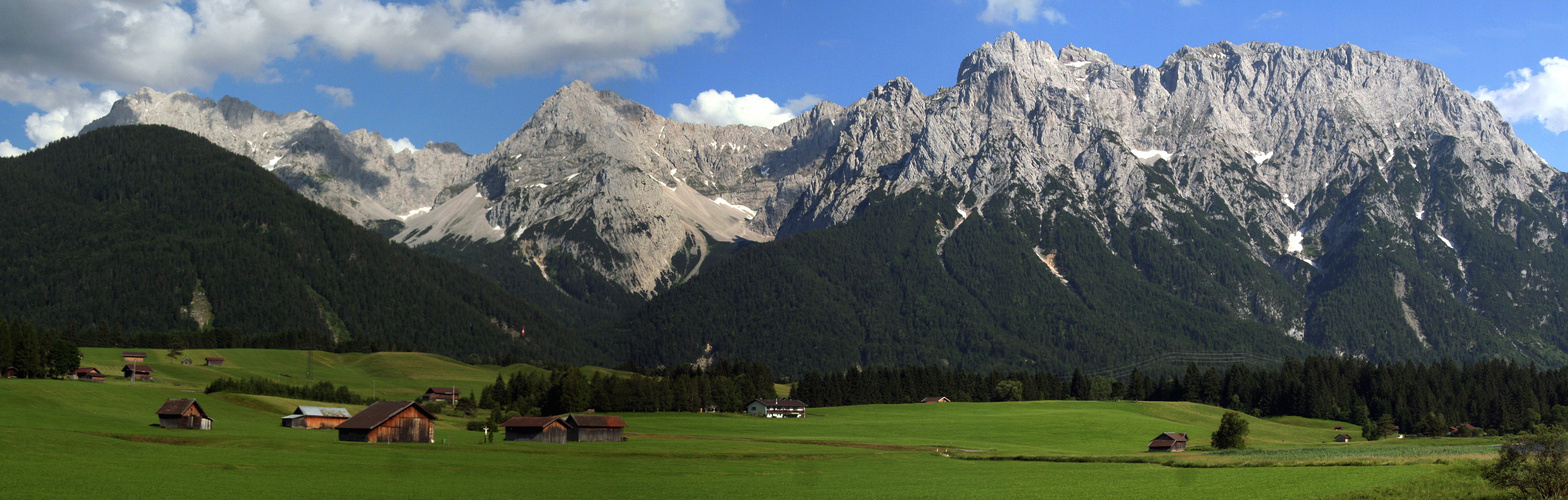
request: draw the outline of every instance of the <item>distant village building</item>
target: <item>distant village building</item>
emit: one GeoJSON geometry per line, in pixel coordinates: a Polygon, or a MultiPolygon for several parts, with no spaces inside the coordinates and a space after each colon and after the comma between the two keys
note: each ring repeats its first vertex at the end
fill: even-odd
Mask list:
{"type": "Polygon", "coordinates": [[[159,419],[159,426],[166,429],[210,430],[212,421],[194,398],[176,398],[167,400],[157,412],[159,419]]]}
{"type": "Polygon", "coordinates": [[[626,426],[623,420],[617,416],[583,415],[570,414],[560,419],[567,428],[567,441],[591,441],[614,442],[624,441],[623,430],[626,426]]]}
{"type": "Polygon", "coordinates": [[[18,377],[20,372],[18,368],[14,366],[9,366],[3,369],[4,378],[14,379],[18,377]]]}
{"type": "Polygon", "coordinates": [[[456,402],[460,396],[461,392],[457,388],[447,387],[428,388],[422,398],[426,401],[439,401],[456,402]]]}
{"type": "Polygon", "coordinates": [[[951,402],[949,398],[943,397],[937,396],[939,397],[928,397],[921,400],[921,403],[946,403],[951,402]]]}
{"type": "Polygon", "coordinates": [[[1340,433],[1342,434],[1337,435],[1335,439],[1336,442],[1345,443],[1351,442],[1352,438],[1349,434],[1340,433]]]}
{"type": "Polygon", "coordinates": [[[352,417],[338,424],[336,428],[339,432],[339,441],[370,442],[434,443],[432,422],[438,418],[414,401],[382,401],[374,404],[352,417]]]}
{"type": "Polygon", "coordinates": [[[1185,446],[1188,440],[1186,433],[1166,432],[1158,436],[1150,442],[1148,452],[1181,452],[1185,450],[1185,446]]]}
{"type": "Polygon", "coordinates": [[[129,379],[134,375],[135,379],[151,381],[153,371],[151,366],[136,364],[122,366],[122,373],[124,378],[129,379]]]}
{"type": "Polygon", "coordinates": [[[125,362],[130,363],[141,363],[145,361],[146,353],[142,352],[122,352],[122,357],[125,362]]]}
{"type": "Polygon", "coordinates": [[[187,366],[191,366],[193,363],[191,359],[190,358],[186,358],[181,360],[181,365],[187,366]]]}
{"type": "Polygon", "coordinates": [[[505,441],[527,441],[549,443],[567,443],[569,432],[566,424],[556,417],[514,417],[501,424],[505,429],[505,441]]]}
{"type": "Polygon", "coordinates": [[[70,377],[76,380],[84,380],[94,382],[104,382],[107,377],[94,367],[84,367],[73,370],[73,371],[70,377]]]}
{"type": "Polygon", "coordinates": [[[282,427],[313,429],[335,429],[341,423],[347,420],[352,416],[347,409],[334,407],[298,406],[291,415],[282,416],[282,427]]]}
{"type": "Polygon", "coordinates": [[[747,413],[756,416],[764,416],[768,418],[803,417],[807,406],[805,403],[787,398],[765,399],[758,398],[747,405],[747,413]]]}
{"type": "Polygon", "coordinates": [[[225,358],[219,357],[205,357],[205,365],[210,366],[214,366],[219,367],[224,366],[225,358]]]}

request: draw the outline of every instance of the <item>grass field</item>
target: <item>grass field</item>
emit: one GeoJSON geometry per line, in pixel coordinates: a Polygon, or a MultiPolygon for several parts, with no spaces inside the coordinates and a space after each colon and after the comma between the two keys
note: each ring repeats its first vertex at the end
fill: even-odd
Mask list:
{"type": "MultiPolygon", "coordinates": [[[[436,444],[370,444],[337,442],[336,433],[279,427],[279,416],[306,402],[270,397],[194,393],[204,377],[257,374],[295,364],[296,352],[224,350],[221,355],[238,363],[221,368],[156,364],[161,382],[136,385],[40,380],[0,380],[0,471],[0,498],[38,498],[76,495],[142,498],[177,493],[213,498],[374,497],[415,494],[472,497],[658,498],[754,495],[817,498],[1266,498],[1501,497],[1477,476],[1492,440],[1415,439],[1329,444],[1339,423],[1296,418],[1252,419],[1251,449],[1240,452],[1206,453],[1207,437],[1217,426],[1222,409],[1186,403],[1039,402],[878,405],[813,409],[805,419],[763,419],[727,414],[626,414],[629,441],[618,443],[480,443],[482,434],[463,430],[463,418],[444,418],[437,423],[436,444]],[[197,397],[215,421],[212,431],[179,431],[156,428],[155,409],[169,397],[197,397]],[[1189,432],[1193,452],[1155,455],[1143,452],[1152,436],[1165,431],[1189,432]]],[[[438,357],[414,354],[333,355],[315,373],[359,390],[372,379],[410,396],[428,386],[490,381],[501,368],[468,366],[438,357]],[[406,374],[433,374],[435,381],[406,374]]]]}

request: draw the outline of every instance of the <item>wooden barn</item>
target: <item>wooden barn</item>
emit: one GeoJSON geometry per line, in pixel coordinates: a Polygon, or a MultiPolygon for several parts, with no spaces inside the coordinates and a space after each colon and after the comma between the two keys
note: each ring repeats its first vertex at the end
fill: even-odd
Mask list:
{"type": "Polygon", "coordinates": [[[1149,443],[1149,452],[1180,452],[1185,451],[1185,446],[1188,440],[1186,433],[1170,432],[1164,432],[1149,443]]]}
{"type": "Polygon", "coordinates": [[[447,387],[429,387],[422,397],[426,401],[437,401],[456,402],[460,396],[461,392],[457,388],[447,387]]]}
{"type": "Polygon", "coordinates": [[[1336,435],[1335,442],[1346,443],[1351,442],[1352,438],[1349,434],[1343,434],[1336,435]]]}
{"type": "Polygon", "coordinates": [[[214,366],[219,367],[224,366],[225,358],[219,357],[205,357],[205,365],[210,366],[214,366]]]}
{"type": "Polygon", "coordinates": [[[748,404],[746,409],[747,413],[756,416],[764,416],[768,418],[803,417],[805,413],[806,403],[786,398],[764,399],[759,398],[748,404]]]}
{"type": "Polygon", "coordinates": [[[526,441],[550,443],[567,443],[569,432],[567,426],[558,417],[513,417],[501,425],[505,428],[505,441],[526,441]]]}
{"type": "Polygon", "coordinates": [[[432,422],[437,417],[414,401],[382,401],[374,404],[352,417],[338,424],[336,428],[339,432],[339,441],[369,442],[434,443],[432,422]]]}
{"type": "Polygon", "coordinates": [[[180,364],[186,366],[191,366],[193,363],[191,359],[189,358],[185,358],[181,360],[180,364]]]}
{"type": "Polygon", "coordinates": [[[615,442],[624,441],[623,430],[626,426],[623,420],[616,416],[582,415],[569,414],[559,420],[566,425],[568,441],[596,441],[615,442]]]}
{"type": "Polygon", "coordinates": [[[921,403],[946,403],[951,402],[949,398],[943,397],[937,396],[939,397],[928,397],[921,400],[921,403]]]}
{"type": "Polygon", "coordinates": [[[122,352],[122,357],[125,362],[130,363],[141,363],[145,361],[146,353],[142,352],[122,352]]]}
{"type": "Polygon", "coordinates": [[[344,408],[308,406],[298,406],[291,415],[282,416],[282,427],[310,429],[335,429],[341,423],[351,418],[350,412],[344,408]]]}
{"type": "Polygon", "coordinates": [[[84,380],[94,382],[104,382],[107,377],[94,367],[83,367],[72,371],[71,378],[78,380],[84,380]]]}
{"type": "Polygon", "coordinates": [[[4,378],[12,378],[10,379],[18,378],[20,371],[17,367],[13,366],[8,366],[3,369],[4,378]]]}
{"type": "Polygon", "coordinates": [[[138,364],[131,364],[122,367],[122,371],[123,377],[129,379],[133,377],[138,380],[152,380],[152,375],[153,371],[150,366],[138,364]]]}
{"type": "Polygon", "coordinates": [[[159,426],[168,429],[210,430],[212,421],[194,398],[174,398],[166,401],[158,410],[159,426]]]}

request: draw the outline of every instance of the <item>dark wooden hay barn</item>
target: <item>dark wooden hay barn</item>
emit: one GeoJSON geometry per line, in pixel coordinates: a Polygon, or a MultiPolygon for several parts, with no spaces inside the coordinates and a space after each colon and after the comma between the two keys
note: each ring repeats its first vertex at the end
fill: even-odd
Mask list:
{"type": "Polygon", "coordinates": [[[616,416],[582,415],[570,414],[560,420],[566,425],[568,433],[567,441],[602,441],[615,442],[624,441],[623,430],[626,426],[623,420],[616,416]]]}
{"type": "Polygon", "coordinates": [[[215,366],[219,367],[224,366],[225,358],[219,357],[205,357],[205,365],[210,366],[215,366]]]}
{"type": "Polygon", "coordinates": [[[282,417],[282,427],[310,429],[335,429],[338,425],[352,417],[348,410],[344,408],[308,406],[301,406],[296,408],[292,414],[282,417]]]}
{"type": "Polygon", "coordinates": [[[505,441],[527,441],[549,443],[567,443],[569,431],[566,424],[556,417],[513,417],[501,425],[505,428],[505,441]]]}
{"type": "Polygon", "coordinates": [[[1335,440],[1336,442],[1345,443],[1351,442],[1352,438],[1349,434],[1343,434],[1343,433],[1336,436],[1335,440]]]}
{"type": "Polygon", "coordinates": [[[1186,433],[1166,432],[1158,436],[1150,442],[1148,451],[1153,452],[1181,452],[1185,450],[1185,446],[1188,440],[1186,433]]]}
{"type": "Polygon", "coordinates": [[[136,364],[122,366],[122,371],[123,377],[129,379],[134,376],[137,380],[151,380],[153,371],[151,366],[136,364]]]}
{"type": "Polygon", "coordinates": [[[939,397],[929,397],[922,399],[921,403],[944,403],[951,402],[949,398],[943,397],[937,396],[939,397]]]}
{"type": "Polygon", "coordinates": [[[107,377],[94,367],[83,367],[73,371],[71,377],[77,380],[84,380],[94,382],[104,382],[107,377]]]}
{"type": "Polygon", "coordinates": [[[159,424],[161,428],[172,429],[210,430],[212,421],[207,415],[196,400],[191,398],[177,398],[168,400],[158,409],[159,424]]]}
{"type": "Polygon", "coordinates": [[[122,357],[125,362],[130,363],[141,363],[145,361],[146,353],[142,352],[122,352],[122,357]]]}
{"type": "Polygon", "coordinates": [[[438,418],[414,401],[382,401],[374,404],[352,417],[338,424],[336,428],[339,432],[339,441],[374,442],[434,443],[432,422],[438,418]]]}
{"type": "Polygon", "coordinates": [[[461,391],[456,388],[448,387],[435,387],[428,388],[426,392],[422,397],[425,401],[439,401],[456,402],[460,396],[461,391]]]}

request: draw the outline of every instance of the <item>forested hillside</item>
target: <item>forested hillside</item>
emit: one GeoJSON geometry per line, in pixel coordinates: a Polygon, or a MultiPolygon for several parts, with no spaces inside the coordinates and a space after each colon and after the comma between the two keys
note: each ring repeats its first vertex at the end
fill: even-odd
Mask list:
{"type": "Polygon", "coordinates": [[[256,164],[189,133],[162,126],[125,126],[96,130],[16,158],[0,159],[0,198],[8,203],[0,218],[0,254],[7,264],[0,268],[0,317],[23,319],[46,329],[108,327],[124,333],[221,330],[246,335],[292,331],[316,332],[340,342],[357,341],[377,346],[408,348],[446,354],[517,355],[537,359],[597,360],[601,357],[554,320],[492,283],[446,260],[397,245],[304,198],[256,164]]]}
{"type": "MultiPolygon", "coordinates": [[[[1112,251],[1087,222],[1063,216],[1048,225],[1039,220],[1014,220],[1000,197],[966,216],[953,208],[963,201],[949,189],[946,196],[919,191],[872,201],[863,212],[845,224],[743,249],[686,284],[658,297],[611,332],[613,354],[651,365],[695,360],[709,344],[719,356],[765,362],[777,372],[789,374],[854,366],[939,365],[958,369],[1027,368],[1059,371],[1105,368],[1170,350],[1245,351],[1276,356],[1303,356],[1314,350],[1274,327],[1243,319],[1229,310],[1200,308],[1208,275],[1164,274],[1165,282],[1146,280],[1136,270],[1181,257],[1163,252],[1112,251]],[[1043,260],[1048,260],[1086,279],[1063,282],[1043,260]],[[1031,241],[1049,241],[1055,252],[1044,256],[1031,241]]],[[[1258,265],[1237,257],[1234,266],[1258,265]]],[[[1220,254],[1205,258],[1220,261],[1231,256],[1220,254]]]]}

